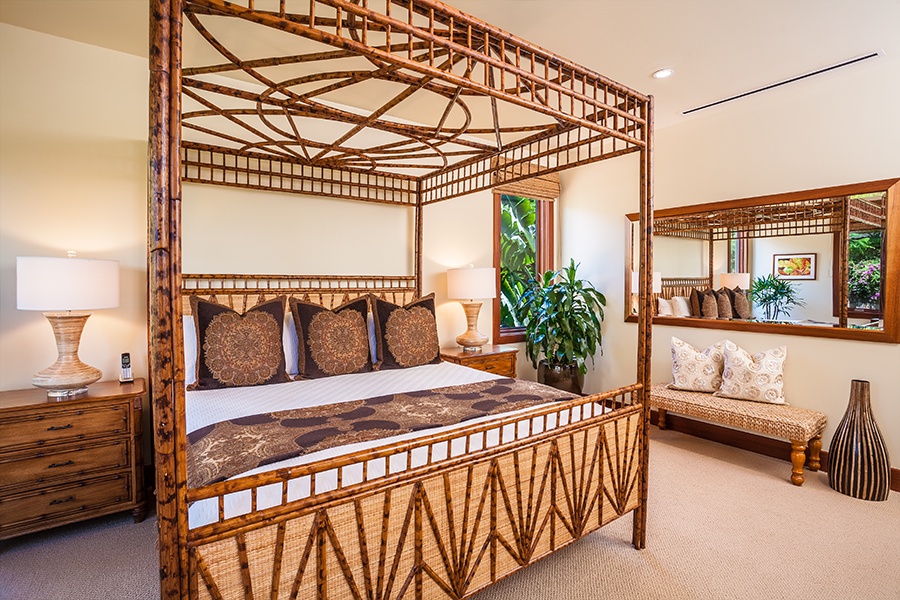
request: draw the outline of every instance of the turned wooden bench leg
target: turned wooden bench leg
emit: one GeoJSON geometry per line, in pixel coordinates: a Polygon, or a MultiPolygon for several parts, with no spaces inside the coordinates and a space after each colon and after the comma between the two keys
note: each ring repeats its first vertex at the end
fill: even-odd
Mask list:
{"type": "Polygon", "coordinates": [[[803,485],[804,479],[803,468],[806,461],[806,442],[791,440],[791,453],[792,471],[791,480],[794,485],[799,486],[803,485]]]}
{"type": "Polygon", "coordinates": [[[666,409],[658,408],[658,415],[657,424],[660,429],[666,429],[666,409]]]}
{"type": "Polygon", "coordinates": [[[812,437],[809,443],[809,459],[808,468],[812,471],[818,471],[820,467],[820,452],[822,447],[821,434],[812,437]]]}

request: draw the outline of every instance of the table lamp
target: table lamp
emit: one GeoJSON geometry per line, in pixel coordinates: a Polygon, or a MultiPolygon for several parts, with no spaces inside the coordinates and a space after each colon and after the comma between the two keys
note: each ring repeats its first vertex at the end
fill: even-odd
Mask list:
{"type": "Polygon", "coordinates": [[[477,322],[482,303],[476,300],[496,298],[496,273],[494,268],[470,268],[450,269],[447,273],[448,298],[460,300],[465,312],[467,323],[467,331],[456,338],[456,342],[467,352],[478,352],[489,339],[477,330],[477,322]]]}
{"type": "Polygon", "coordinates": [[[100,370],[84,363],[78,357],[80,337],[91,310],[117,307],[119,303],[119,261],[74,258],[74,252],[70,252],[68,258],[34,257],[17,257],[17,309],[41,311],[50,322],[56,339],[58,358],[54,364],[34,375],[32,382],[34,386],[46,389],[50,398],[66,399],[86,392],[89,384],[99,380],[102,374],[100,370]]]}
{"type": "Polygon", "coordinates": [[[744,291],[748,290],[750,287],[750,273],[721,273],[719,276],[720,286],[729,289],[739,288],[744,291]]]}

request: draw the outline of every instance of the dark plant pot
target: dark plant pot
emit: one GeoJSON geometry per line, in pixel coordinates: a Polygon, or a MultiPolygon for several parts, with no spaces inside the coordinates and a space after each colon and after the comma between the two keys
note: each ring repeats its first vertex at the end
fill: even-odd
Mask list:
{"type": "Polygon", "coordinates": [[[575,364],[567,365],[551,365],[545,360],[541,360],[538,365],[538,382],[555,388],[561,390],[571,392],[575,394],[582,395],[584,376],[575,364]]]}

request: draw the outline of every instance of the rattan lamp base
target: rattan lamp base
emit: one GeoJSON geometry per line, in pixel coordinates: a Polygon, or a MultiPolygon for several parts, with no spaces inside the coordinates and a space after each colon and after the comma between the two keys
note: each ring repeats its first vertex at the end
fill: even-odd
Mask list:
{"type": "Polygon", "coordinates": [[[85,393],[89,384],[98,381],[102,375],[101,370],[83,363],[77,355],[82,331],[87,320],[91,313],[44,313],[45,317],[49,320],[55,336],[58,352],[58,358],[54,364],[34,375],[31,383],[36,387],[47,389],[49,397],[63,399],[85,393]]]}
{"type": "Polygon", "coordinates": [[[456,338],[457,344],[463,347],[466,352],[478,352],[488,341],[488,337],[480,333],[477,329],[477,323],[479,314],[482,304],[481,302],[461,302],[465,312],[467,323],[467,331],[456,338]]]}

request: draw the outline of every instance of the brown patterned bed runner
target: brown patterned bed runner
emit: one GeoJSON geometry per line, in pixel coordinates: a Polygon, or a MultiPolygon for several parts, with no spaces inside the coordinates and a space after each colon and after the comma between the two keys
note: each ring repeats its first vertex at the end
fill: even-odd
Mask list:
{"type": "Polygon", "coordinates": [[[337,446],[380,439],[411,432],[457,424],[479,417],[517,410],[548,402],[571,399],[576,396],[534,382],[510,379],[499,379],[490,381],[382,396],[362,400],[261,414],[224,421],[196,430],[188,435],[188,483],[190,487],[198,487],[226,479],[253,468],[337,446]]]}

